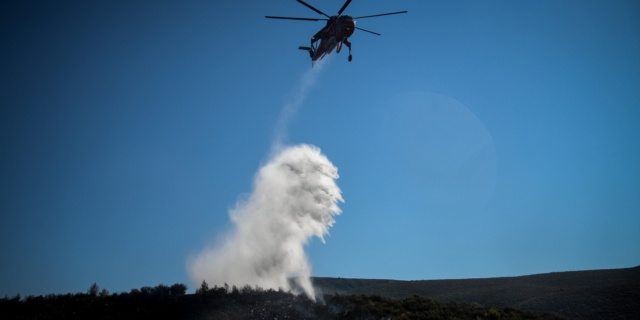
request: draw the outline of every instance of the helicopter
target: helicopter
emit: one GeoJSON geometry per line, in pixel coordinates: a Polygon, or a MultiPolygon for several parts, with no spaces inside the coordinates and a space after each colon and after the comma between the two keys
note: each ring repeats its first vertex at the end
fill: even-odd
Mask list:
{"type": "Polygon", "coordinates": [[[322,60],[325,55],[332,53],[334,49],[339,53],[343,44],[348,47],[349,51],[348,61],[352,62],[351,45],[348,39],[356,29],[380,36],[381,34],[376,32],[358,27],[356,27],[356,19],[368,18],[406,13],[409,11],[402,11],[379,14],[356,17],[342,14],[352,0],[347,0],[336,15],[330,16],[307,3],[302,0],[295,0],[298,2],[319,14],[327,18],[307,18],[293,17],[271,16],[265,16],[265,18],[274,19],[296,20],[309,21],[327,21],[325,26],[313,36],[309,47],[300,45],[299,49],[308,51],[312,61],[312,66],[317,61],[322,60]]]}

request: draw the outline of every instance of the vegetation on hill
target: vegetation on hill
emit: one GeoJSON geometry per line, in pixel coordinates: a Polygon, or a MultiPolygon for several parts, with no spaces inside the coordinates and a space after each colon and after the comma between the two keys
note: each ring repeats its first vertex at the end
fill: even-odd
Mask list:
{"type": "Polygon", "coordinates": [[[39,296],[31,296],[21,299],[19,295],[13,298],[0,299],[0,319],[387,319],[500,319],[504,320],[533,319],[553,320],[562,318],[554,315],[481,305],[477,303],[442,303],[418,296],[414,296],[403,299],[395,299],[378,296],[356,295],[323,295],[319,302],[315,302],[302,295],[295,295],[290,292],[267,290],[247,286],[239,289],[235,287],[218,287],[210,288],[204,281],[195,294],[185,294],[187,287],[182,284],[175,284],[171,286],[159,285],[155,287],[144,287],[125,293],[110,294],[105,288],[101,292],[96,284],[92,285],[86,293],[39,296]]]}
{"type": "Polygon", "coordinates": [[[561,319],[557,315],[574,318],[597,319],[634,319],[640,312],[640,267],[626,269],[562,272],[519,277],[479,279],[410,281],[328,278],[313,278],[314,286],[326,294],[319,294],[317,303],[303,296],[287,292],[248,287],[209,287],[204,281],[194,294],[186,294],[187,286],[183,284],[148,286],[121,293],[112,293],[94,283],[85,293],[22,297],[18,295],[0,299],[0,319],[235,319],[301,319],[305,318],[328,319],[561,319]]]}

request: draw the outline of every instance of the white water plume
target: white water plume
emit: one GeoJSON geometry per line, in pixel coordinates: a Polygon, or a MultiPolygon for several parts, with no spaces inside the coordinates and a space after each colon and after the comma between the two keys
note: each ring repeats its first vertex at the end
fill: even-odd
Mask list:
{"type": "Polygon", "coordinates": [[[304,248],[313,235],[324,241],[324,237],[335,221],[333,217],[341,213],[337,203],[343,201],[340,190],[334,180],[338,178],[337,168],[321,153],[319,148],[305,144],[284,148],[259,170],[254,182],[254,190],[246,200],[238,203],[229,213],[235,229],[219,247],[204,250],[197,256],[189,260],[188,267],[189,275],[194,284],[204,280],[211,284],[221,285],[225,283],[238,286],[250,285],[268,288],[290,290],[288,277],[297,276],[298,284],[310,298],[316,299],[310,279],[311,271],[304,248]]]}
{"type": "Polygon", "coordinates": [[[313,236],[320,238],[324,244],[324,237],[336,221],[332,218],[342,212],[336,203],[343,201],[340,190],[334,181],[338,178],[337,169],[317,147],[308,145],[284,146],[288,124],[297,111],[316,79],[324,63],[317,63],[314,68],[305,72],[299,84],[283,107],[276,126],[269,162],[261,167],[255,178],[252,192],[246,200],[239,201],[230,212],[233,228],[228,236],[216,247],[203,250],[199,255],[190,258],[187,263],[188,275],[195,285],[203,280],[212,285],[258,286],[265,288],[291,290],[289,278],[295,277],[298,287],[312,299],[316,298],[310,278],[311,270],[304,248],[313,236]]]}

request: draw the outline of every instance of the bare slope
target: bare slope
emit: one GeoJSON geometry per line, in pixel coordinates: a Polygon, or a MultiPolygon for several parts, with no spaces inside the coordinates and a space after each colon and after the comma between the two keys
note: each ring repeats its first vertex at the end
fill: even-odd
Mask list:
{"type": "Polygon", "coordinates": [[[502,307],[510,307],[518,309],[553,313],[568,317],[594,319],[640,319],[640,266],[632,268],[603,270],[560,272],[514,277],[449,280],[431,280],[409,281],[326,278],[313,278],[314,285],[325,293],[356,294],[375,294],[388,297],[403,298],[415,294],[440,301],[474,302],[502,307]]]}

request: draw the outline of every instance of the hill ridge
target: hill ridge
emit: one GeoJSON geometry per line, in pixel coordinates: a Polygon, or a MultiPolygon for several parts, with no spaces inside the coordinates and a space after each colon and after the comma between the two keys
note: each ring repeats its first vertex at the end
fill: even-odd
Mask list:
{"type": "Polygon", "coordinates": [[[501,307],[510,307],[525,310],[554,313],[566,317],[593,319],[620,319],[637,317],[640,313],[640,275],[640,266],[628,268],[552,272],[518,276],[482,278],[422,280],[359,279],[318,277],[311,278],[315,287],[320,291],[325,293],[377,295],[394,298],[405,298],[415,294],[443,302],[473,302],[501,307]]]}

